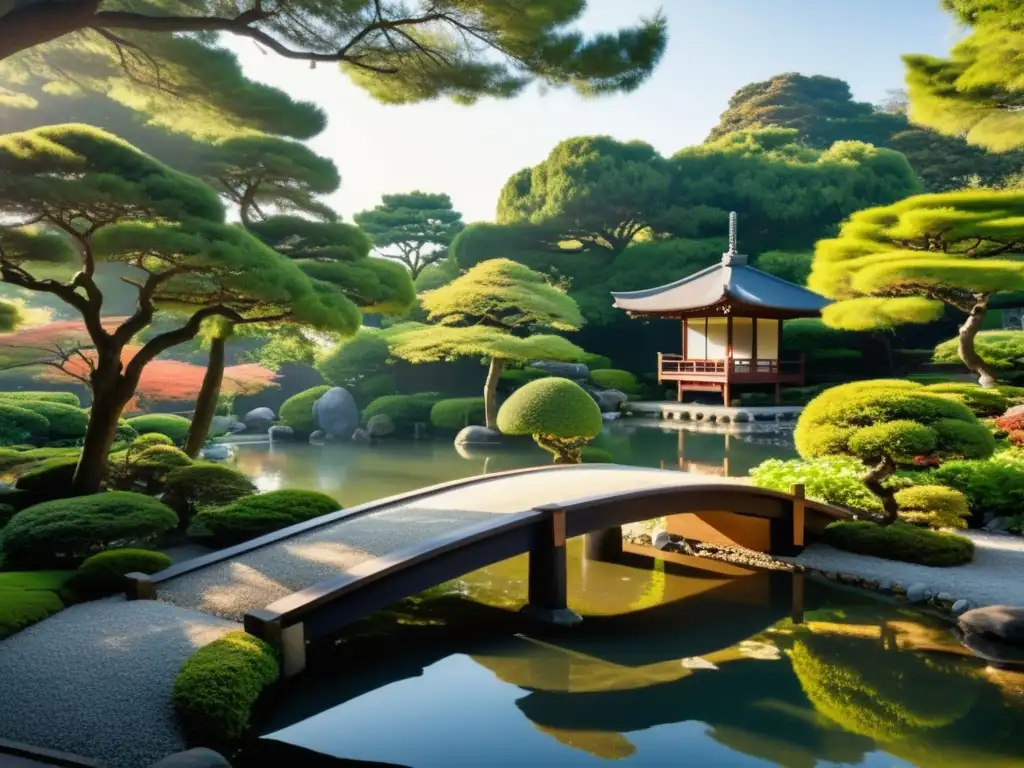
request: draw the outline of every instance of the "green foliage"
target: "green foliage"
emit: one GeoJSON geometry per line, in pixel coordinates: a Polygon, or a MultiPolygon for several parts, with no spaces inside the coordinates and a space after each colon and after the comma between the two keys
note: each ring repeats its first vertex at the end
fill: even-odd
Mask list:
{"type": "Polygon", "coordinates": [[[73,498],[45,502],[23,510],[14,516],[4,529],[2,548],[8,565],[17,564],[39,567],[48,563],[80,560],[113,544],[148,538],[173,529],[179,521],[172,509],[148,496],[125,492],[108,492],[73,498]]]}
{"type": "Polygon", "coordinates": [[[937,443],[937,437],[935,431],[924,425],[908,419],[899,419],[883,423],[862,427],[848,438],[849,453],[866,460],[877,460],[881,457],[889,456],[904,461],[915,456],[928,454],[935,450],[937,443]]]}
{"type": "Polygon", "coordinates": [[[192,459],[175,446],[157,445],[148,448],[132,456],[131,463],[138,468],[162,473],[166,473],[176,468],[185,467],[192,464],[192,459]]]}
{"type": "Polygon", "coordinates": [[[7,589],[0,585],[0,640],[5,639],[13,634],[62,610],[64,606],[60,598],[54,591],[42,590],[7,589]]]}
{"type": "MultiPolygon", "coordinates": [[[[1024,332],[1008,330],[988,330],[979,332],[975,338],[974,345],[976,351],[987,364],[999,370],[1007,370],[1020,366],[1024,358],[1024,332]]],[[[939,363],[955,363],[960,362],[958,350],[958,338],[954,338],[941,343],[935,347],[933,361],[939,363]]]]}
{"type": "Polygon", "coordinates": [[[172,562],[170,557],[158,551],[129,548],[107,550],[93,555],[82,562],[75,574],[72,585],[76,591],[88,595],[98,595],[113,594],[123,590],[127,584],[125,575],[136,572],[147,574],[154,574],[171,566],[172,562]]]}
{"type": "Polygon", "coordinates": [[[587,392],[577,384],[568,379],[557,377],[549,377],[533,381],[516,390],[500,408],[497,415],[497,429],[506,435],[531,435],[538,445],[552,454],[556,463],[579,463],[581,459],[581,448],[600,433],[603,425],[600,409],[587,392]]]}
{"type": "Polygon", "coordinates": [[[73,393],[67,392],[27,391],[6,391],[0,393],[0,402],[16,401],[20,401],[24,400],[36,402],[54,402],[76,407],[80,407],[81,403],[77,395],[73,393]]]}
{"type": "Polygon", "coordinates": [[[610,369],[598,369],[590,371],[590,383],[594,386],[601,389],[615,389],[627,394],[636,394],[640,388],[640,384],[635,375],[626,370],[610,369]]]}
{"type": "Polygon", "coordinates": [[[79,461],[78,455],[57,456],[35,463],[21,472],[15,484],[17,490],[26,491],[38,500],[46,500],[63,498],[71,494],[71,482],[79,461]]]}
{"type": "Polygon", "coordinates": [[[2,529],[18,510],[12,505],[5,503],[0,503],[0,529],[2,529]]]}
{"type": "Polygon", "coordinates": [[[879,513],[883,510],[880,501],[863,483],[863,478],[868,469],[859,459],[842,456],[828,456],[807,460],[788,460],[770,459],[753,468],[750,473],[751,480],[756,486],[790,494],[793,485],[804,484],[807,498],[836,506],[872,513],[879,513]]]}
{"type": "Polygon", "coordinates": [[[514,388],[521,386],[531,381],[549,376],[550,374],[541,370],[527,366],[524,368],[512,368],[504,370],[500,377],[500,382],[505,385],[514,388]]]}
{"type": "Polygon", "coordinates": [[[285,400],[281,406],[278,414],[282,425],[292,428],[296,435],[301,438],[307,437],[317,428],[312,413],[315,401],[330,389],[330,385],[320,385],[299,393],[285,400]]]}
{"type": "Polygon", "coordinates": [[[222,506],[257,492],[257,488],[247,476],[235,470],[219,464],[198,462],[191,465],[175,468],[168,473],[165,483],[163,501],[174,509],[182,522],[188,522],[198,509],[208,506],[222,506]]]}
{"type": "Polygon", "coordinates": [[[936,567],[960,565],[973,560],[974,546],[969,539],[953,534],[933,531],[898,522],[884,527],[867,521],[842,521],[829,524],[825,530],[825,541],[836,548],[860,554],[936,567]]]}
{"type": "Polygon", "coordinates": [[[836,350],[844,350],[859,347],[862,342],[863,335],[830,327],[818,318],[800,318],[786,321],[783,325],[782,338],[782,346],[784,350],[804,353],[811,360],[821,359],[836,350]]]}
{"type": "Polygon", "coordinates": [[[965,404],[976,416],[995,416],[1004,412],[1010,405],[1010,400],[998,391],[993,389],[986,389],[970,384],[948,383],[938,383],[925,386],[925,391],[934,392],[949,396],[965,404]]]}
{"type": "Polygon", "coordinates": [[[579,362],[588,367],[591,371],[595,370],[612,369],[612,362],[610,358],[604,355],[586,352],[580,359],[579,362]]]}
{"type": "Polygon", "coordinates": [[[810,274],[813,255],[812,253],[800,253],[772,250],[759,254],[755,262],[755,268],[797,285],[804,286],[810,274]]]}
{"type": "Polygon", "coordinates": [[[161,432],[146,432],[133,440],[128,449],[128,458],[131,459],[133,455],[137,455],[157,446],[167,446],[174,447],[174,440],[161,432]]]}
{"type": "Polygon", "coordinates": [[[589,445],[581,446],[580,453],[581,463],[613,463],[613,458],[611,452],[589,445]]]}
{"type": "Polygon", "coordinates": [[[248,730],[254,706],[262,693],[279,679],[281,669],[277,651],[269,644],[243,631],[235,631],[226,634],[195,652],[185,663],[175,679],[172,697],[173,707],[189,744],[224,749],[236,745],[248,730]]]}
{"type": "Polygon", "coordinates": [[[177,415],[167,414],[147,414],[128,419],[126,423],[142,435],[156,433],[167,437],[177,444],[183,443],[187,435],[191,423],[189,419],[177,415]]]}
{"type": "Polygon", "coordinates": [[[940,485],[918,485],[901,489],[894,494],[899,508],[899,517],[907,523],[926,526],[933,529],[944,528],[967,528],[967,519],[970,515],[966,496],[962,492],[940,485]]]}
{"type": "Polygon", "coordinates": [[[484,397],[473,397],[471,398],[457,398],[441,400],[434,404],[430,412],[430,424],[437,429],[457,431],[467,426],[474,425],[481,425],[485,424],[484,403],[484,397]]]}
{"type": "Polygon", "coordinates": [[[430,393],[420,393],[409,395],[388,395],[378,398],[370,403],[362,412],[361,418],[362,424],[367,424],[374,416],[384,415],[389,417],[397,430],[403,432],[413,432],[416,423],[429,424],[432,420],[432,410],[440,399],[438,395],[430,393]]]}
{"type": "Polygon", "coordinates": [[[1024,506],[1024,463],[1007,453],[1001,453],[987,460],[962,460],[948,461],[925,474],[922,482],[942,485],[960,491],[965,495],[973,517],[974,524],[980,525],[984,515],[1009,516],[1018,513],[1024,506]]]}
{"type": "Polygon", "coordinates": [[[10,445],[21,444],[27,441],[44,439],[49,430],[49,422],[45,417],[25,408],[0,402],[0,445],[10,445]]]}
{"type": "Polygon", "coordinates": [[[50,400],[39,401],[24,399],[19,399],[14,401],[17,407],[31,411],[45,418],[48,422],[47,436],[50,441],[65,440],[76,440],[84,437],[88,423],[88,414],[79,407],[50,400]]]}
{"type": "Polygon", "coordinates": [[[189,534],[200,538],[209,538],[216,546],[229,546],[273,532],[292,525],[340,510],[342,506],[331,497],[317,492],[292,490],[281,490],[257,495],[245,496],[226,506],[203,508],[195,515],[189,528],[189,534]]]}
{"type": "Polygon", "coordinates": [[[383,195],[381,204],[373,209],[354,214],[354,219],[357,225],[370,236],[379,255],[399,262],[407,267],[415,281],[425,268],[442,260],[447,254],[447,248],[464,225],[460,213],[454,210],[448,194],[435,194],[415,191],[410,193],[383,195]]]}
{"type": "Polygon", "coordinates": [[[352,337],[341,339],[328,355],[318,362],[316,367],[325,380],[332,385],[352,389],[367,377],[382,372],[390,357],[388,342],[383,333],[376,329],[363,327],[352,337]]]}
{"type": "Polygon", "coordinates": [[[458,327],[443,325],[427,325],[416,323],[404,323],[392,327],[385,332],[393,355],[414,363],[456,359],[460,357],[494,357],[522,363],[538,360],[576,361],[583,352],[580,348],[563,337],[549,334],[535,334],[525,338],[513,336],[502,330],[481,325],[458,327]]]}

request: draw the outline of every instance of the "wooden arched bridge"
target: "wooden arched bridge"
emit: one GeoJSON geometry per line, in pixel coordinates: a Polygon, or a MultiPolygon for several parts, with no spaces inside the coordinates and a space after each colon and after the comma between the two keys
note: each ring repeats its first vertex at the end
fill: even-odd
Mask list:
{"type": "Polygon", "coordinates": [[[329,514],[171,567],[154,575],[130,574],[129,599],[156,599],[243,622],[245,629],[283,649],[286,675],[304,669],[306,644],[333,635],[346,626],[386,606],[467,573],[514,556],[529,553],[529,598],[524,611],[542,620],[567,626],[581,620],[567,605],[565,544],[568,538],[586,535],[586,558],[613,561],[622,551],[621,525],[665,516],[668,530],[698,540],[735,543],[775,554],[794,554],[829,522],[849,516],[849,511],[806,500],[799,486],[790,494],[761,489],[737,479],[708,479],[680,472],[611,465],[531,467],[437,485],[329,514]]]}

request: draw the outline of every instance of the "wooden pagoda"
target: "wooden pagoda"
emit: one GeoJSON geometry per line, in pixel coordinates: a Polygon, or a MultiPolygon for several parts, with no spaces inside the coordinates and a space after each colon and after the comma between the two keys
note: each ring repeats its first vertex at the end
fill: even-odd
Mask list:
{"type": "Polygon", "coordinates": [[[646,290],[612,293],[615,307],[622,309],[631,317],[678,318],[682,324],[682,355],[658,353],[658,381],[676,383],[677,399],[681,402],[685,391],[713,391],[722,393],[724,404],[729,406],[731,388],[736,385],[775,384],[775,403],[781,401],[781,385],[786,384],[799,386],[805,384],[805,361],[802,355],[785,356],[782,352],[782,324],[787,319],[818,316],[829,300],[811,291],[749,266],[747,257],[736,252],[736,214],[731,212],[729,220],[729,251],[723,255],[721,262],[675,282],[646,290]]]}

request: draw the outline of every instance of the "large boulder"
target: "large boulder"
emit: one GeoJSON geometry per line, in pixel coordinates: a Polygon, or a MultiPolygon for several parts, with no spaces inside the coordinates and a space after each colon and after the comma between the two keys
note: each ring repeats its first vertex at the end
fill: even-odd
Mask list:
{"type": "Polygon", "coordinates": [[[213,416],[209,432],[209,437],[216,437],[231,433],[232,434],[245,431],[246,425],[230,416],[218,416],[213,416]]]}
{"type": "Polygon", "coordinates": [[[231,768],[230,762],[218,753],[208,748],[194,748],[186,751],[173,754],[166,757],[156,763],[152,764],[151,768],[231,768]]]}
{"type": "Polygon", "coordinates": [[[553,376],[568,378],[577,381],[585,381],[589,379],[590,371],[586,365],[577,363],[570,363],[554,361],[535,361],[528,364],[553,376]]]}
{"type": "Polygon", "coordinates": [[[958,623],[963,643],[974,652],[992,661],[1001,662],[1017,665],[1024,664],[1024,606],[993,605],[969,610],[959,616],[958,623]]]}
{"type": "Polygon", "coordinates": [[[375,415],[369,419],[366,426],[366,430],[369,436],[373,438],[385,437],[395,432],[396,427],[393,420],[389,415],[381,413],[375,415]]]}
{"type": "Polygon", "coordinates": [[[359,425],[359,409],[353,397],[344,387],[332,387],[314,402],[312,411],[314,421],[319,429],[323,431],[327,439],[340,440],[350,440],[359,425]]]}
{"type": "Polygon", "coordinates": [[[624,393],[618,390],[612,389],[601,390],[591,393],[603,413],[617,413],[623,404],[628,401],[628,396],[624,393]]]}
{"type": "Polygon", "coordinates": [[[454,441],[456,445],[495,445],[502,443],[502,437],[501,433],[482,426],[473,425],[463,428],[456,436],[454,441]]]}
{"type": "Polygon", "coordinates": [[[264,433],[268,431],[269,427],[273,425],[277,418],[273,410],[267,407],[259,407],[248,412],[242,419],[247,431],[258,433],[264,433]]]}

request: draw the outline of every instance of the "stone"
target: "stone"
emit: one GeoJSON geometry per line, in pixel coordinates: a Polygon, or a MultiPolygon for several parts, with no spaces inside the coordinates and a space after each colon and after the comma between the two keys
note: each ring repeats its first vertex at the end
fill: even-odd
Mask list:
{"type": "Polygon", "coordinates": [[[958,616],[964,613],[970,609],[970,602],[964,599],[959,599],[954,602],[951,609],[954,614],[958,616]]]}
{"type": "Polygon", "coordinates": [[[456,436],[454,441],[456,445],[490,445],[499,444],[503,441],[501,433],[481,426],[474,425],[463,428],[456,436]]]}
{"type": "Polygon", "coordinates": [[[387,436],[395,432],[395,425],[391,417],[386,414],[377,414],[368,420],[366,430],[370,437],[374,438],[387,436]]]}
{"type": "Polygon", "coordinates": [[[983,526],[987,526],[997,517],[996,513],[992,512],[988,512],[984,514],[982,521],[983,526]]]}
{"type": "Polygon", "coordinates": [[[943,602],[948,602],[950,603],[954,601],[954,597],[950,593],[946,592],[938,592],[937,599],[943,602]]]}
{"type": "Polygon", "coordinates": [[[628,396],[619,390],[611,389],[606,390],[598,390],[592,395],[601,409],[603,413],[615,413],[619,412],[623,404],[628,401],[628,396]]]}
{"type": "Polygon", "coordinates": [[[220,754],[208,748],[195,748],[170,755],[153,764],[150,768],[231,768],[230,762],[220,754]]]}
{"type": "Polygon", "coordinates": [[[268,435],[271,442],[277,442],[293,440],[295,436],[292,428],[287,426],[279,425],[274,425],[268,431],[268,435]]]}
{"type": "Polygon", "coordinates": [[[887,578],[883,578],[878,581],[877,586],[877,591],[884,593],[891,593],[893,590],[893,581],[887,578]]]}
{"type": "Polygon", "coordinates": [[[341,387],[333,387],[323,394],[313,405],[313,418],[319,429],[323,430],[328,439],[350,440],[359,424],[359,409],[352,395],[345,389],[341,387]]]}
{"type": "MultiPolygon", "coordinates": [[[[234,418],[227,416],[218,416],[212,418],[208,434],[209,437],[215,437],[227,434],[231,432],[234,425],[238,423],[234,418]]],[[[244,428],[244,424],[241,426],[244,428]]]]}
{"type": "Polygon", "coordinates": [[[316,430],[311,433],[309,438],[310,442],[323,442],[326,438],[326,433],[322,430],[316,430]]]}
{"type": "Polygon", "coordinates": [[[269,428],[277,419],[274,411],[267,407],[261,407],[249,411],[242,419],[247,431],[258,433],[263,432],[267,432],[269,428]]]}
{"type": "Polygon", "coordinates": [[[963,631],[990,637],[1011,643],[1024,644],[1024,606],[993,605],[967,611],[959,617],[958,624],[963,631]]]}
{"type": "Polygon", "coordinates": [[[619,413],[605,412],[607,413],[602,413],[602,420],[607,421],[612,421],[616,420],[620,418],[621,414],[619,413]]]}
{"type": "Polygon", "coordinates": [[[1006,520],[1004,517],[994,517],[984,529],[990,532],[1004,532],[1009,528],[1006,520]]]}
{"type": "Polygon", "coordinates": [[[361,428],[357,428],[350,438],[352,442],[365,444],[369,444],[371,441],[371,434],[366,430],[361,428]]]}
{"type": "Polygon", "coordinates": [[[229,445],[218,444],[214,444],[204,447],[201,451],[201,458],[209,460],[223,460],[230,457],[231,451],[229,445]]]}
{"type": "Polygon", "coordinates": [[[652,531],[651,538],[652,536],[652,545],[655,549],[664,550],[672,541],[671,536],[663,530],[652,531]]]}
{"type": "Polygon", "coordinates": [[[588,380],[590,376],[590,372],[587,366],[582,364],[553,361],[542,361],[529,362],[529,366],[543,371],[553,376],[568,378],[577,381],[584,381],[588,380]]]}
{"type": "Polygon", "coordinates": [[[928,589],[925,584],[918,582],[910,585],[907,589],[906,596],[909,601],[916,603],[925,601],[928,596],[928,589]]]}

